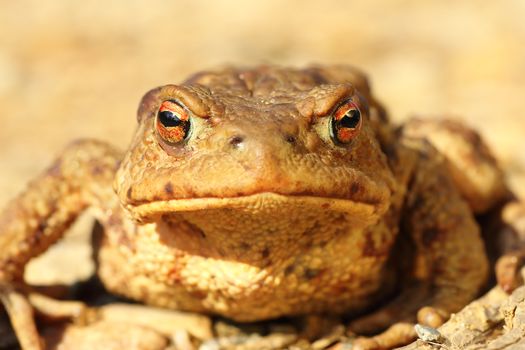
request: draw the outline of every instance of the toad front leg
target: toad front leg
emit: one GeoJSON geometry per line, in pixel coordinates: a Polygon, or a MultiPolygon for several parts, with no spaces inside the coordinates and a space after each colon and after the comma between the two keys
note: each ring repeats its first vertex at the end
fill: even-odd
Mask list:
{"type": "MultiPolygon", "coordinates": [[[[461,196],[447,173],[447,168],[443,157],[422,142],[420,152],[422,159],[420,169],[413,180],[413,189],[407,199],[407,209],[403,228],[411,233],[417,253],[414,275],[417,280],[428,282],[431,294],[430,305],[439,310],[448,318],[450,313],[458,311],[474,298],[486,282],[489,274],[489,265],[479,228],[467,203],[461,196]],[[428,154],[432,155],[430,159],[425,159],[428,154]]],[[[440,325],[444,320],[435,319],[431,312],[426,313],[420,310],[417,322],[435,327],[440,325]]]]}
{"type": "Polygon", "coordinates": [[[487,279],[489,269],[484,247],[477,225],[467,204],[462,198],[447,173],[443,158],[430,146],[423,141],[416,141],[408,147],[415,149],[419,155],[418,165],[413,177],[405,205],[405,212],[401,229],[406,235],[411,237],[412,248],[415,252],[413,269],[405,274],[411,277],[405,282],[412,285],[402,291],[398,299],[384,308],[353,323],[350,328],[360,333],[370,333],[391,326],[383,333],[375,337],[358,339],[355,344],[355,349],[389,349],[395,346],[401,345],[414,336],[413,322],[435,327],[439,326],[449,317],[450,313],[458,311],[477,295],[487,279]]]}
{"type": "Polygon", "coordinates": [[[59,239],[80,213],[90,206],[101,206],[116,200],[111,185],[122,154],[103,142],[87,141],[73,142],[56,161],[52,167],[30,184],[26,191],[12,201],[0,216],[0,289],[0,298],[8,313],[23,350],[42,348],[33,319],[32,308],[22,292],[24,268],[30,259],[45,251],[48,247],[59,239]]]}

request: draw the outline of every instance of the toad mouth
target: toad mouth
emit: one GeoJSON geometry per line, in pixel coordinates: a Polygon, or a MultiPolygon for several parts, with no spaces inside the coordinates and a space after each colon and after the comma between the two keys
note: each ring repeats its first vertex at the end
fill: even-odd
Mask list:
{"type": "Polygon", "coordinates": [[[261,207],[270,203],[277,207],[292,203],[296,206],[311,207],[320,207],[327,210],[357,213],[366,217],[376,217],[380,215],[376,203],[356,201],[355,200],[334,198],[299,195],[286,195],[269,192],[265,192],[250,195],[233,197],[212,197],[185,199],[174,199],[154,201],[147,203],[136,205],[128,204],[128,209],[140,218],[147,218],[156,217],[166,213],[182,212],[206,210],[219,209],[227,209],[238,210],[261,207]]]}

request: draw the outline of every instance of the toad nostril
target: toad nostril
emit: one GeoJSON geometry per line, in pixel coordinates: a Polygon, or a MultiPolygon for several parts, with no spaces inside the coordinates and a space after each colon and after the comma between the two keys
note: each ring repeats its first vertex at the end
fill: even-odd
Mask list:
{"type": "Polygon", "coordinates": [[[286,137],[285,138],[286,142],[290,143],[292,144],[296,142],[296,137],[292,135],[288,134],[284,136],[286,137]]]}
{"type": "Polygon", "coordinates": [[[244,141],[244,137],[240,135],[234,135],[236,136],[232,136],[229,140],[230,145],[237,147],[244,141]]]}

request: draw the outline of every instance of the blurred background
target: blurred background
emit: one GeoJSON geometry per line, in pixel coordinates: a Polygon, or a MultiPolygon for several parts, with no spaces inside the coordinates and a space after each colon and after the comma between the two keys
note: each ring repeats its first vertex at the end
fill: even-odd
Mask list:
{"type": "Polygon", "coordinates": [[[135,126],[135,111],[142,94],[154,86],[178,82],[195,71],[226,64],[249,65],[263,63],[300,66],[310,63],[347,63],[362,67],[369,75],[376,95],[386,106],[395,122],[416,114],[438,115],[451,114],[464,120],[483,134],[510,175],[510,180],[515,190],[525,196],[525,0],[489,1],[425,1],[409,0],[361,1],[329,0],[319,1],[289,0],[242,1],[234,0],[213,1],[109,0],[104,1],[22,0],[0,0],[0,207],[20,190],[29,179],[46,167],[69,140],[80,137],[95,137],[125,147],[135,126]]]}

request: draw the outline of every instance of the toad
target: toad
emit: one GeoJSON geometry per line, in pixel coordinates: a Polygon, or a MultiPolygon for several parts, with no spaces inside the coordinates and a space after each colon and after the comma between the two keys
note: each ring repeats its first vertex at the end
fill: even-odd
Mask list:
{"type": "Polygon", "coordinates": [[[250,69],[234,68],[198,73],[179,85],[166,85],[149,91],[140,102],[135,137],[125,153],[102,141],[84,140],[71,143],[52,165],[3,211],[0,217],[0,296],[24,350],[41,348],[23,285],[24,266],[58,240],[81,213],[90,208],[105,232],[96,249],[97,273],[108,291],[151,305],[223,316],[241,322],[271,319],[283,316],[335,314],[358,318],[349,325],[357,333],[374,335],[355,340],[355,349],[389,349],[414,337],[413,323],[436,327],[478,295],[486,283],[489,267],[483,241],[473,214],[486,212],[508,195],[498,166],[477,134],[462,125],[449,121],[414,120],[398,127],[389,122],[387,114],[373,96],[365,76],[355,68],[344,66],[314,66],[303,69],[263,66],[250,69]]]}

